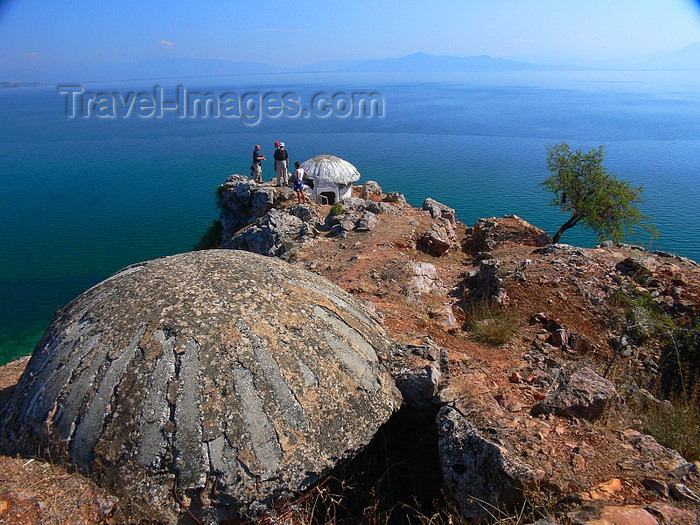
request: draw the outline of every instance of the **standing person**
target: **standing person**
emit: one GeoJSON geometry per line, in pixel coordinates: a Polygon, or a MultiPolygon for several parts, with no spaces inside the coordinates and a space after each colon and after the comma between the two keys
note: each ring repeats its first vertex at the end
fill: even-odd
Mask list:
{"type": "Polygon", "coordinates": [[[309,200],[306,196],[303,189],[304,183],[304,178],[306,177],[306,173],[304,169],[300,167],[300,163],[295,161],[294,165],[295,169],[293,176],[294,190],[297,194],[299,204],[305,202],[309,202],[309,200]]]}
{"type": "Polygon", "coordinates": [[[259,144],[255,146],[253,153],[253,163],[251,167],[251,177],[258,183],[262,182],[262,167],[261,162],[267,158],[260,153],[260,146],[259,144]]]}
{"type": "Polygon", "coordinates": [[[279,142],[279,146],[274,153],[275,165],[275,170],[277,174],[277,186],[286,185],[288,184],[287,176],[287,172],[289,160],[288,152],[285,148],[285,142],[279,142]]]}

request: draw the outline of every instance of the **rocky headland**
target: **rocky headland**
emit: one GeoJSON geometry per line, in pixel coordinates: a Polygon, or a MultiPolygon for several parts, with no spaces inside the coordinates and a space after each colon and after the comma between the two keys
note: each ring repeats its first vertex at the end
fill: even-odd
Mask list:
{"type": "Polygon", "coordinates": [[[295,204],[295,192],[233,174],[219,189],[219,250],[161,259],[126,269],[87,292],[60,312],[32,358],[9,364],[1,372],[4,455],[0,457],[0,519],[21,523],[118,523],[148,519],[173,523],[236,522],[223,509],[272,520],[308,523],[334,519],[349,522],[483,522],[556,524],[697,523],[700,510],[700,464],[692,447],[679,453],[649,435],[654,416],[674,409],[661,395],[694,388],[698,367],[673,335],[678,327],[695,326],[700,308],[700,266],[688,259],[631,245],[606,243],[588,249],[553,243],[547,233],[516,216],[479,219],[472,227],[456,222],[454,210],[428,197],[419,209],[370,180],[341,206],[295,204]],[[101,392],[97,378],[123,367],[110,392],[101,392]],[[192,405],[208,417],[197,424],[179,423],[193,417],[192,405]],[[321,496],[336,482],[335,507],[321,496]],[[285,310],[284,320],[270,321],[272,307],[285,310]],[[133,354],[118,354],[108,342],[118,341],[133,354]],[[278,377],[266,391],[257,376],[278,377]],[[274,426],[277,446],[263,438],[274,426]],[[231,398],[233,392],[248,391],[247,401],[231,398]],[[224,413],[233,415],[232,423],[216,424],[224,413]],[[178,381],[162,379],[169,366],[178,381]],[[322,349],[311,359],[303,349],[322,349]],[[195,429],[179,438],[178,427],[195,429]],[[160,469],[159,483],[147,470],[160,469]],[[76,445],[80,433],[88,449],[76,445]]]}

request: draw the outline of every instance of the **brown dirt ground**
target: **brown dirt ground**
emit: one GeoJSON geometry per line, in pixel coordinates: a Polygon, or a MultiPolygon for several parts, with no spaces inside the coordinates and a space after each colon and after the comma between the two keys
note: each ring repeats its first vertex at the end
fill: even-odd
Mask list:
{"type": "MultiPolygon", "coordinates": [[[[483,421],[496,423],[513,436],[512,445],[524,459],[535,459],[563,493],[584,494],[601,483],[620,478],[621,489],[605,496],[613,504],[644,504],[655,498],[640,485],[645,472],[628,471],[619,463],[625,452],[618,421],[590,422],[563,418],[530,416],[529,409],[546,394],[546,387],[537,384],[525,356],[537,341],[541,326],[528,322],[533,314],[542,312],[591,342],[594,348],[587,355],[570,355],[555,349],[548,356],[561,361],[583,361],[601,370],[614,354],[611,345],[620,321],[620,312],[610,300],[616,284],[611,276],[616,263],[630,255],[630,250],[617,247],[586,250],[586,257],[575,257],[568,253],[537,254],[534,247],[508,242],[498,246],[492,255],[503,262],[503,269],[517,268],[528,258],[525,282],[505,277],[504,286],[508,296],[505,307],[518,328],[512,341],[503,345],[482,344],[464,329],[448,330],[431,312],[445,307],[453,309],[460,326],[464,321],[464,313],[453,307],[461,301],[464,272],[473,268],[473,257],[462,249],[453,249],[438,259],[416,248],[420,235],[430,229],[433,221],[428,212],[402,205],[399,215],[383,214],[377,226],[368,233],[349,232],[346,238],[328,237],[322,234],[305,244],[291,261],[327,278],[373,306],[396,341],[404,344],[431,340],[449,351],[451,378],[444,396],[465,409],[480,408],[483,421]],[[408,277],[404,265],[415,260],[434,264],[447,292],[424,297],[419,303],[409,303],[402,288],[408,277]],[[520,379],[513,380],[513,371],[519,372],[520,379]]],[[[114,522],[105,517],[111,500],[82,475],[36,459],[0,456],[0,523],[81,523],[114,522]]],[[[26,364],[26,358],[0,368],[0,404],[5,402],[26,364]]],[[[700,291],[700,271],[698,267],[673,260],[677,270],[682,271],[687,282],[685,295],[700,291]]],[[[456,230],[460,246],[466,243],[471,229],[457,223],[456,230]]],[[[626,374],[626,367],[616,364],[612,374],[626,374]]],[[[326,216],[329,206],[318,206],[318,216],[326,216]]]]}

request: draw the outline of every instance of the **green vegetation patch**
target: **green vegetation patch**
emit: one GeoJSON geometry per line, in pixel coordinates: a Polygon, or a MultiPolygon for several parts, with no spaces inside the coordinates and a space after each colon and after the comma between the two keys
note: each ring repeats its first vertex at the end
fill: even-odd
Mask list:
{"type": "Polygon", "coordinates": [[[485,300],[469,304],[465,311],[466,321],[465,326],[470,331],[481,341],[492,344],[501,344],[509,342],[514,336],[516,329],[516,323],[512,316],[506,312],[501,307],[490,301],[485,300]]]}
{"type": "Polygon", "coordinates": [[[207,230],[202,236],[194,248],[194,251],[220,248],[221,244],[222,230],[222,223],[218,220],[214,220],[207,230]]]}
{"type": "Polygon", "coordinates": [[[342,214],[343,212],[343,208],[342,203],[338,202],[337,202],[332,205],[330,210],[329,215],[333,216],[337,216],[342,214]]]}

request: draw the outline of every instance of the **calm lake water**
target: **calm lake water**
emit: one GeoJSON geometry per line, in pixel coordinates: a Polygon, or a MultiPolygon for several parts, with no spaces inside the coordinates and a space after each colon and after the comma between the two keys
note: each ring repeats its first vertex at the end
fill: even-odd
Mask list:
{"type": "MultiPolygon", "coordinates": [[[[253,128],[233,119],[178,119],[173,113],[161,119],[66,119],[66,100],[55,87],[0,90],[0,228],[3,238],[3,255],[0,261],[0,363],[31,352],[55,312],[82,291],[130,263],[190,250],[217,214],[214,190],[230,173],[248,174],[252,147],[259,142],[270,159],[274,140],[285,140],[293,162],[324,152],[338,155],[356,164],[364,179],[376,179],[385,190],[401,190],[414,206],[429,196],[456,208],[460,219],[470,225],[478,218],[514,213],[553,233],[567,218],[549,204],[550,197],[538,186],[547,176],[545,146],[565,140],[575,147],[606,146],[606,167],[621,178],[645,187],[645,209],[661,232],[653,247],[700,260],[696,229],[700,221],[700,72],[556,72],[431,75],[421,78],[398,75],[315,75],[217,78],[83,85],[85,91],[152,91],[156,83],[170,92],[179,84],[194,92],[295,92],[308,101],[314,93],[377,91],[383,96],[386,111],[382,119],[331,118],[265,119],[253,128]]],[[[595,245],[594,235],[579,228],[565,232],[561,241],[585,246],[595,245]]],[[[267,179],[273,175],[270,160],[264,165],[267,179]]]]}

